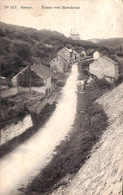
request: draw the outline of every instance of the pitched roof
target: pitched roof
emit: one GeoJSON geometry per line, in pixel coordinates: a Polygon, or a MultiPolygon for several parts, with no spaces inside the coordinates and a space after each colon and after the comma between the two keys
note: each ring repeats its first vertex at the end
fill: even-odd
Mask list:
{"type": "Polygon", "coordinates": [[[80,54],[74,50],[73,49],[73,53],[78,54],[80,54]]]}
{"type": "Polygon", "coordinates": [[[72,49],[69,49],[65,47],[64,49],[65,49],[70,52],[72,52],[72,49]]]}
{"type": "Polygon", "coordinates": [[[69,49],[65,47],[63,48],[59,51],[56,53],[62,55],[64,54],[64,50],[67,50],[69,53],[72,52],[72,49],[69,49]]]}
{"type": "Polygon", "coordinates": [[[51,70],[47,67],[40,64],[35,64],[31,66],[31,70],[32,70],[36,73],[41,77],[45,79],[50,78],[48,77],[52,77],[53,74],[51,70]]]}
{"type": "Polygon", "coordinates": [[[115,65],[119,65],[117,64],[119,63],[106,56],[101,56],[103,57],[98,58],[98,61],[102,63],[106,61],[109,61],[107,62],[111,63],[115,65]]]}
{"type": "Polygon", "coordinates": [[[117,65],[119,63],[106,56],[101,57],[108,61],[112,63],[112,64],[116,64],[117,65]]]}

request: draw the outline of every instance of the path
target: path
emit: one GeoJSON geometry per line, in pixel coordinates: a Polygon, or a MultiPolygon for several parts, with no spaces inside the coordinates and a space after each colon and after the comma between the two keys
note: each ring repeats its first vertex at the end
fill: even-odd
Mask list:
{"type": "Polygon", "coordinates": [[[16,190],[24,184],[28,183],[28,181],[36,176],[40,171],[51,159],[54,152],[55,147],[59,144],[61,140],[65,139],[65,137],[69,132],[73,123],[76,112],[77,95],[76,94],[77,71],[77,66],[75,63],[72,68],[71,74],[68,79],[64,88],[63,87],[61,98],[58,103],[56,109],[52,115],[47,123],[34,135],[24,143],[18,147],[6,156],[0,161],[1,165],[0,166],[0,195],[7,195],[11,194],[14,195],[20,194],[16,190]]]}

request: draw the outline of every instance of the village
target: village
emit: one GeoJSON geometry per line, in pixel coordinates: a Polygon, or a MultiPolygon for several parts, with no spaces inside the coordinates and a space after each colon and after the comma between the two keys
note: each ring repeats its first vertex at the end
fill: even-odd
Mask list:
{"type": "MultiPolygon", "coordinates": [[[[121,73],[120,70],[120,65],[117,60],[116,62],[107,56],[102,54],[97,51],[93,52],[93,56],[87,56],[85,51],[82,51],[80,54],[73,50],[68,48],[64,47],[57,53],[55,58],[50,62],[50,68],[44,66],[40,63],[41,64],[36,64],[30,65],[21,70],[21,71],[12,78],[11,82],[13,87],[15,91],[19,92],[32,90],[37,91],[43,94],[47,97],[51,95],[55,90],[58,83],[60,86],[60,76],[70,71],[71,68],[74,63],[90,62],[88,67],[86,69],[88,73],[88,79],[86,79],[86,84],[90,84],[97,81],[98,79],[102,79],[106,80],[110,84],[115,86],[115,84],[119,77],[121,73]]],[[[6,88],[7,84],[6,79],[5,77],[1,77],[1,88],[6,88]]],[[[84,79],[78,79],[78,86],[80,83],[81,87],[81,88],[85,88],[82,83],[85,83],[84,79]]],[[[6,92],[4,91],[3,90],[3,95],[1,94],[3,97],[7,96],[6,92]]]]}
{"type": "MultiPolygon", "coordinates": [[[[17,116],[19,112],[25,112],[21,118],[22,122],[22,127],[18,129],[18,127],[15,132],[11,131],[11,123],[15,118],[12,119],[12,110],[8,111],[11,113],[11,117],[6,120],[5,110],[1,112],[4,119],[3,124],[0,125],[6,128],[1,131],[1,144],[4,144],[11,140],[15,135],[19,135],[26,130],[30,126],[26,126],[27,120],[24,119],[27,114],[32,118],[28,117],[31,125],[38,125],[37,119],[47,105],[54,105],[58,98],[60,93],[71,73],[73,66],[77,66],[79,73],[76,84],[77,88],[77,93],[87,93],[98,88],[103,87],[107,90],[113,89],[117,83],[120,77],[122,79],[122,64],[118,60],[114,60],[109,57],[98,51],[93,51],[90,56],[83,49],[80,54],[74,50],[70,48],[65,47],[56,53],[54,58],[50,62],[50,67],[46,67],[40,62],[29,65],[24,68],[10,79],[9,80],[9,86],[6,78],[1,76],[1,97],[4,99],[11,97],[17,97],[17,99],[11,100],[9,104],[14,101],[17,108],[20,107],[18,112],[13,106],[13,109],[17,116]],[[9,128],[9,121],[11,121],[9,128]],[[17,103],[20,102],[20,105],[17,103]]],[[[79,34],[70,32],[70,35],[73,40],[80,40],[79,34]]],[[[17,118],[16,123],[21,119],[17,118]]]]}
{"type": "MultiPolygon", "coordinates": [[[[4,180],[7,173],[9,178],[7,181],[9,185],[1,184],[0,194],[18,194],[18,190],[23,195],[36,193],[44,195],[50,193],[51,195],[72,194],[71,188],[74,193],[74,177],[79,171],[86,161],[91,158],[101,138],[106,131],[112,127],[113,122],[109,122],[117,120],[117,127],[120,128],[122,107],[117,112],[117,117],[113,108],[115,104],[121,105],[123,69],[122,61],[122,56],[117,55],[117,50],[109,54],[105,48],[102,49],[101,46],[93,48],[79,46],[75,47],[68,44],[56,51],[48,63],[46,60],[44,65],[43,57],[38,59],[33,57],[33,60],[25,66],[20,68],[16,74],[13,70],[11,77],[0,76],[1,86],[1,135],[0,151],[1,163],[1,174],[4,180]],[[22,175],[21,169],[25,166],[25,171],[22,175]],[[14,175],[14,168],[19,167],[14,175]],[[109,103],[111,98],[113,107],[109,103]],[[9,162],[8,169],[5,162],[9,162]],[[25,159],[23,166],[22,159],[25,159]],[[12,170],[8,173],[7,169],[12,170]]],[[[80,37],[78,33],[70,33],[71,38],[70,41],[80,41],[80,37]]],[[[118,168],[118,175],[121,180],[121,168],[118,168]]],[[[81,175],[77,175],[80,179],[80,181],[85,179],[81,175]]],[[[53,50],[52,46],[47,44],[45,46],[53,50]]],[[[87,172],[88,181],[90,181],[89,173],[87,172]]],[[[115,179],[111,182],[117,182],[117,178],[115,179]]],[[[80,183],[75,180],[80,188],[80,183]]],[[[119,191],[121,191],[118,183],[119,191]]],[[[112,174],[113,168],[110,174],[112,174]]],[[[105,189],[105,183],[103,187],[105,189]]]]}

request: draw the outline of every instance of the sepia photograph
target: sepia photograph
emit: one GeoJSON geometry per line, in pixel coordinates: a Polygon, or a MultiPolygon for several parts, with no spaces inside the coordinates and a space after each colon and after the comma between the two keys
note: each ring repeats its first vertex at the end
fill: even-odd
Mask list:
{"type": "Polygon", "coordinates": [[[1,0],[0,3],[0,195],[123,195],[123,0],[29,0],[1,0]]]}

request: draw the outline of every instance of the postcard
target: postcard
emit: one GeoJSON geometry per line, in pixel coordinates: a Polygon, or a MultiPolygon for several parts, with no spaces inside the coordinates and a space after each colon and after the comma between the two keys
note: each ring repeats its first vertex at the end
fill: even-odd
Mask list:
{"type": "Polygon", "coordinates": [[[1,131],[0,138],[0,195],[110,195],[122,194],[123,162],[123,120],[122,116],[123,108],[123,98],[122,94],[123,88],[123,0],[117,0],[34,0],[1,0],[0,3],[0,105],[0,127],[1,131]]]}

